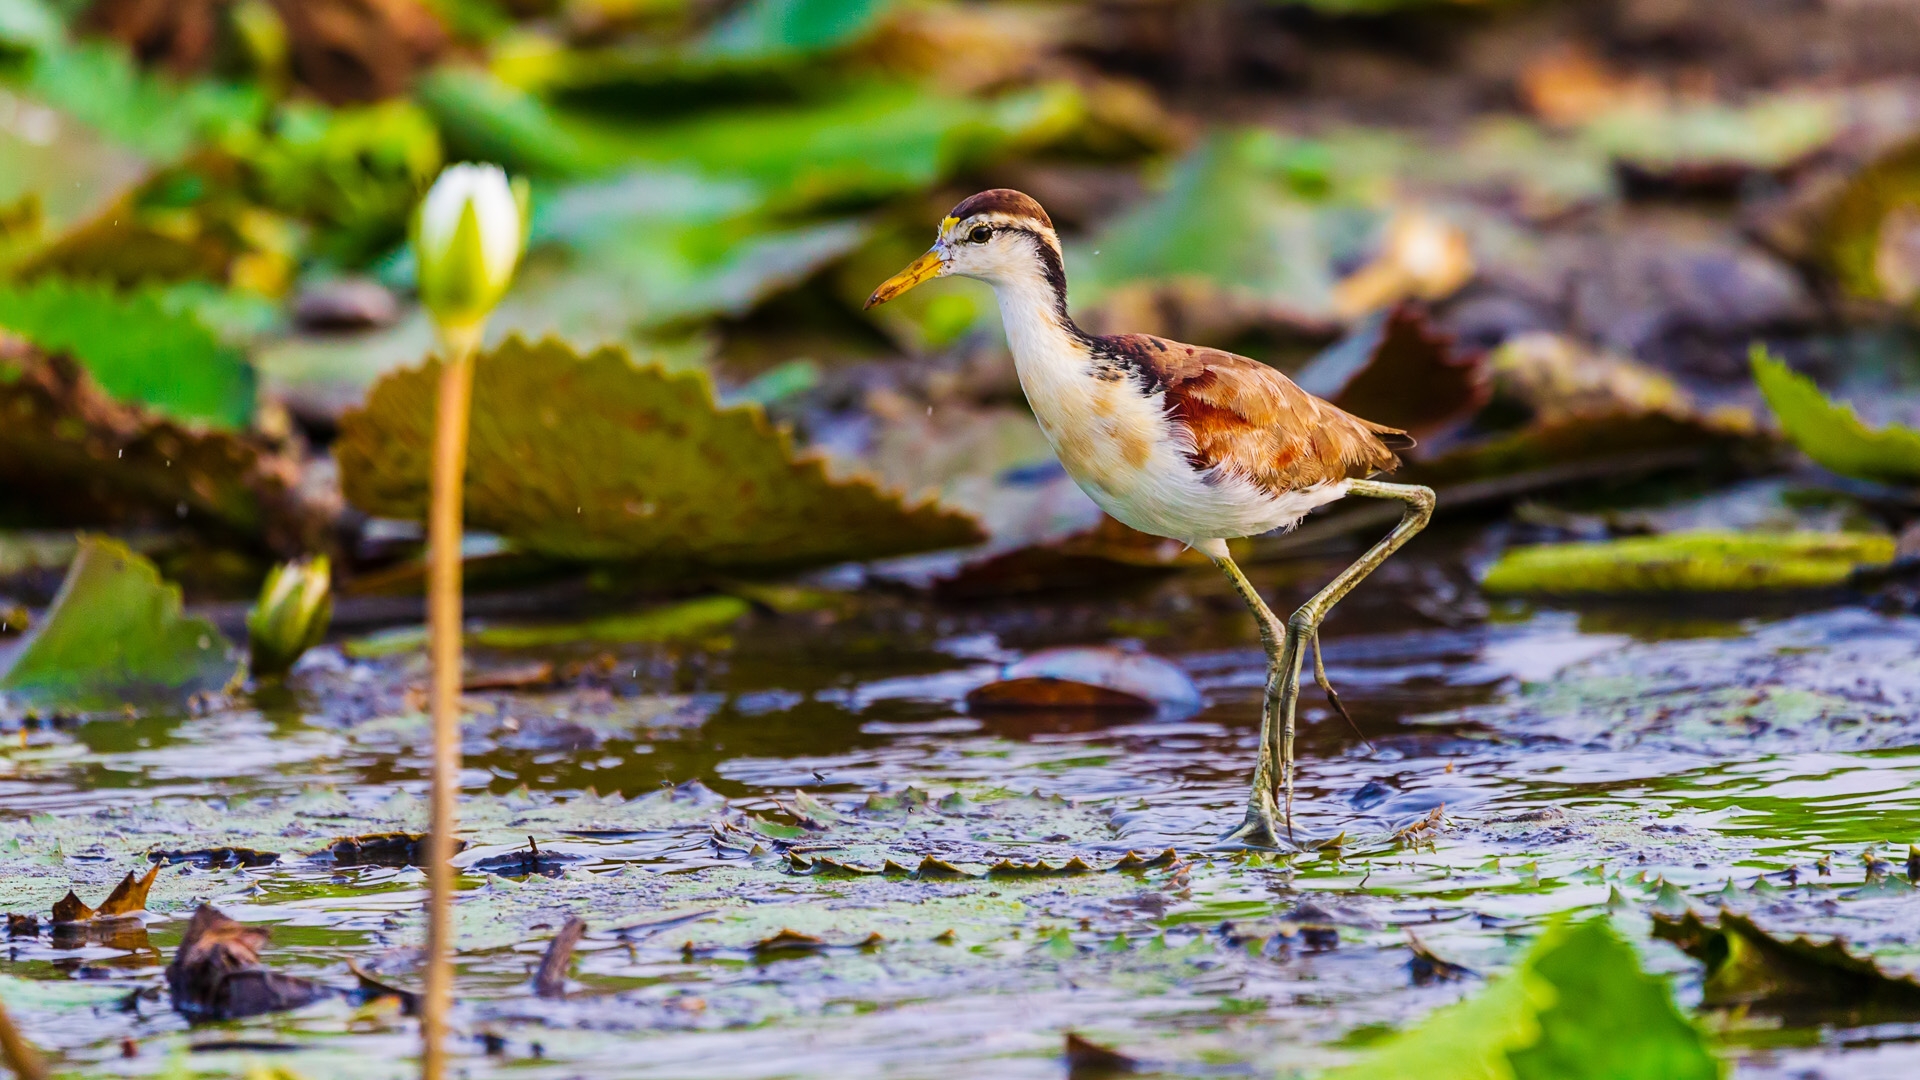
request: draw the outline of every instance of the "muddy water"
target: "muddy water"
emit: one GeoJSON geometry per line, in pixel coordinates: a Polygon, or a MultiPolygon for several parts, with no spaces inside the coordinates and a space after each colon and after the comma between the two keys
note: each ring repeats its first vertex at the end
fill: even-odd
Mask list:
{"type": "MultiPolygon", "coordinates": [[[[721,1077],[1062,1076],[1061,1032],[1073,1029],[1175,1075],[1275,1075],[1327,1066],[1502,969],[1556,913],[1608,908],[1648,961],[1697,997],[1694,965],[1646,936],[1648,911],[1731,906],[1780,931],[1846,935],[1895,969],[1920,970],[1920,895],[1903,884],[1905,851],[1920,835],[1920,623],[1834,602],[1754,610],[1697,605],[1571,609],[1481,603],[1450,566],[1411,558],[1356,594],[1327,627],[1329,671],[1362,727],[1364,742],[1307,693],[1297,829],[1322,850],[1286,858],[1209,850],[1243,806],[1262,672],[1249,624],[1219,583],[1200,573],[1084,597],[944,608],[894,595],[851,597],[828,611],[754,616],[723,640],[670,648],[584,648],[475,657],[496,668],[543,657],[581,669],[566,689],[476,695],[468,723],[458,1051],[468,1075],[721,1077]],[[962,699],[1007,662],[1045,646],[1120,641],[1175,660],[1205,693],[1193,715],[969,714],[962,699]],[[530,996],[529,971],[568,912],[590,921],[565,1001],[530,996]],[[1095,873],[975,876],[999,859],[1059,868],[1079,856],[1095,873]],[[1433,979],[1408,948],[1409,937],[1475,975],[1433,979]],[[1170,849],[1176,862],[1108,871],[1127,853],[1170,849]],[[932,855],[961,874],[885,875],[932,855]],[[766,945],[783,928],[818,939],[796,950],[766,945]],[[531,835],[543,862],[520,859],[531,835]]],[[[244,846],[280,856],[251,870],[176,862],[160,874],[145,927],[79,943],[41,934],[10,940],[0,987],[24,1026],[68,1068],[151,1074],[174,1058],[211,1073],[270,1058],[309,1076],[406,1076],[413,1027],[388,1006],[339,999],[290,1014],[190,1027],[168,1007],[162,971],[196,902],[273,928],[270,965],[352,988],[347,961],[408,984],[424,878],[410,866],[342,866],[323,852],[335,837],[424,823],[425,757],[417,655],[355,662],[326,650],[292,684],[207,713],[25,729],[0,756],[0,908],[43,911],[70,886],[94,902],[150,852],[244,846]]],[[[1920,1028],[1808,1031],[1724,1022],[1723,1043],[1744,1076],[1894,1076],[1920,1066],[1920,1028]]],[[[1331,570],[1305,561],[1255,577],[1284,600],[1331,570]]]]}

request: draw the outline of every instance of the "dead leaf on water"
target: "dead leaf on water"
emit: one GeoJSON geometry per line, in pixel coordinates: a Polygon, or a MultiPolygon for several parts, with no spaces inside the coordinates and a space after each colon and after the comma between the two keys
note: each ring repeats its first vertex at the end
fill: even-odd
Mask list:
{"type": "Polygon", "coordinates": [[[1830,1022],[1849,1026],[1909,1022],[1920,1016],[1920,982],[1885,974],[1872,960],[1856,956],[1838,939],[1817,944],[1802,936],[1787,940],[1766,931],[1745,916],[1723,910],[1716,926],[1709,926],[1690,910],[1678,918],[1654,915],[1654,936],[1671,942],[1706,966],[1701,1003],[1708,1008],[1742,1008],[1790,1018],[1796,1023],[1830,1022]]]}
{"type": "Polygon", "coordinates": [[[128,873],[97,909],[87,905],[72,891],[53,905],[52,920],[55,925],[81,923],[96,919],[109,919],[137,914],[144,911],[148,893],[162,866],[156,863],[150,867],[143,876],[137,878],[133,872],[128,873]]]}
{"type": "Polygon", "coordinates": [[[567,975],[575,949],[587,928],[587,923],[578,917],[569,916],[562,928],[550,944],[532,979],[531,988],[535,996],[543,998],[565,998],[567,975]]]}
{"type": "Polygon", "coordinates": [[[195,1020],[233,1019],[299,1008],[338,992],[310,979],[273,972],[260,965],[258,956],[270,938],[267,929],[243,925],[204,903],[194,913],[172,963],[167,967],[167,979],[175,1009],[195,1020]]]}
{"type": "Polygon", "coordinates": [[[1296,380],[1303,388],[1356,415],[1421,436],[1472,416],[1488,401],[1492,389],[1486,354],[1478,350],[1461,348],[1418,305],[1402,304],[1369,320],[1348,337],[1319,355],[1300,372],[1296,380]]]}
{"type": "Polygon", "coordinates": [[[1020,709],[1073,709],[1128,712],[1156,711],[1193,712],[1203,704],[1199,690],[1185,672],[1172,663],[1146,653],[1109,647],[1071,647],[1042,650],[1005,667],[996,681],[969,692],[966,701],[972,711],[1020,709]]]}

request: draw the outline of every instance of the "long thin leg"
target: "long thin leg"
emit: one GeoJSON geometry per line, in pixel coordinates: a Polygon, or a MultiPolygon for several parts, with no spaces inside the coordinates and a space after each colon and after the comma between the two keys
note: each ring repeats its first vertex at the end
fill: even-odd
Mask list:
{"type": "Polygon", "coordinates": [[[1260,746],[1246,817],[1241,825],[1227,835],[1223,840],[1248,846],[1277,847],[1275,788],[1271,748],[1274,744],[1281,682],[1280,674],[1287,661],[1282,652],[1292,644],[1283,623],[1270,609],[1222,545],[1212,556],[1256,618],[1268,667],[1262,702],[1260,746]]]}
{"type": "MultiPolygon", "coordinates": [[[[1262,744],[1245,822],[1222,839],[1251,846],[1280,846],[1278,833],[1274,828],[1274,761],[1279,761],[1283,796],[1283,819],[1288,842],[1292,841],[1293,768],[1297,710],[1301,667],[1308,644],[1317,645],[1318,627],[1330,609],[1429,522],[1436,501],[1433,491],[1423,486],[1360,480],[1351,482],[1347,494],[1402,501],[1407,507],[1396,527],[1290,616],[1278,650],[1269,645],[1269,687],[1263,707],[1262,744]]],[[[1259,616],[1263,611],[1263,641],[1271,640],[1270,614],[1229,558],[1221,564],[1259,616]]],[[[1325,687],[1324,666],[1316,662],[1316,671],[1325,687]]]]}

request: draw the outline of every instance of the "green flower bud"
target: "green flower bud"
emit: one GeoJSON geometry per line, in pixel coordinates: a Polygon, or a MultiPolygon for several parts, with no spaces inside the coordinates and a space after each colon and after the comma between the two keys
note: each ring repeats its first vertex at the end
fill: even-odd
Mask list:
{"type": "Polygon", "coordinates": [[[523,181],[509,182],[503,170],[494,165],[456,164],[445,169],[423,199],[413,219],[412,240],[416,258],[419,296],[441,328],[477,326],[495,307],[508,288],[525,244],[527,190],[523,181]]]}
{"type": "Polygon", "coordinates": [[[269,573],[257,603],[247,618],[250,649],[250,669],[255,677],[283,676],[306,650],[319,643],[328,629],[332,612],[329,560],[323,555],[307,560],[298,560],[277,566],[269,573]]]}

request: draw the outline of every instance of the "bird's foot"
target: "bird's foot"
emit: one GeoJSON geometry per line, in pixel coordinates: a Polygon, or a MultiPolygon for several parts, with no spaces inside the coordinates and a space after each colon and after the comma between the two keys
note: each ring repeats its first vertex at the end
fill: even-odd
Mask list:
{"type": "Polygon", "coordinates": [[[1215,847],[1223,850],[1298,851],[1301,847],[1290,838],[1291,830],[1276,819],[1272,807],[1261,803],[1271,803],[1271,799],[1261,800],[1256,798],[1248,807],[1245,818],[1239,825],[1222,835],[1216,842],[1215,847]]]}

